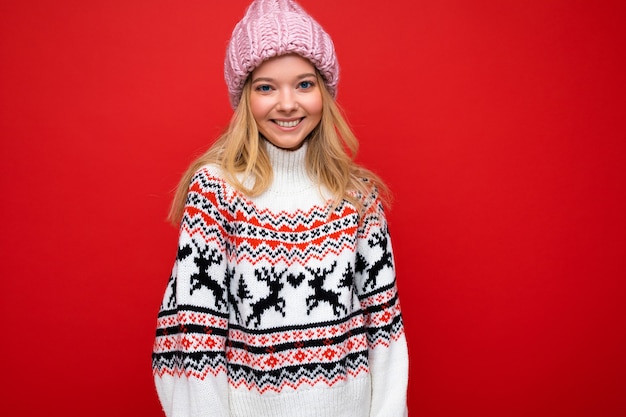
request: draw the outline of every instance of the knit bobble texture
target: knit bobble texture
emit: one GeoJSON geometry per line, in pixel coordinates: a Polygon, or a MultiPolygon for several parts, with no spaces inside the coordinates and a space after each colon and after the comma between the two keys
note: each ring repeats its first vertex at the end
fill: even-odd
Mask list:
{"type": "Polygon", "coordinates": [[[273,57],[294,53],[308,59],[320,72],[331,95],[335,98],[339,76],[339,69],[332,40],[319,24],[297,4],[291,0],[255,0],[248,8],[242,20],[235,26],[227,49],[224,70],[231,106],[236,108],[240,100],[244,84],[249,74],[263,62],[273,57]]]}

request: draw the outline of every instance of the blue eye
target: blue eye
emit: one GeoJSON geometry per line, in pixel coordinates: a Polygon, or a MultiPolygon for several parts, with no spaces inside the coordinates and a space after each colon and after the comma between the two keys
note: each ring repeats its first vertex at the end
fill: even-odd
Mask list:
{"type": "Polygon", "coordinates": [[[308,89],[313,87],[314,85],[315,84],[311,81],[303,81],[299,84],[299,88],[304,89],[308,89]]]}
{"type": "Polygon", "coordinates": [[[268,85],[260,85],[256,87],[256,90],[262,92],[267,92],[271,91],[271,87],[268,85]]]}

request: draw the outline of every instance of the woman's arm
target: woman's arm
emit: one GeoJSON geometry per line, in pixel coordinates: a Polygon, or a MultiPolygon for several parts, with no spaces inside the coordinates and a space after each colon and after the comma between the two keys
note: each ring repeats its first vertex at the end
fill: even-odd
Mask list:
{"type": "Polygon", "coordinates": [[[369,362],[372,382],[372,399],[370,415],[374,417],[403,417],[407,415],[406,399],[408,379],[408,354],[397,290],[392,246],[381,202],[374,195],[366,206],[360,224],[357,242],[356,281],[357,289],[362,308],[364,310],[367,329],[369,362]]]}
{"type": "Polygon", "coordinates": [[[227,377],[225,350],[228,321],[227,264],[228,220],[223,199],[224,182],[201,169],[193,178],[190,185],[184,215],[181,222],[177,256],[158,315],[156,336],[153,352],[153,370],[157,392],[165,413],[169,417],[206,416],[225,417],[229,416],[227,377]]]}

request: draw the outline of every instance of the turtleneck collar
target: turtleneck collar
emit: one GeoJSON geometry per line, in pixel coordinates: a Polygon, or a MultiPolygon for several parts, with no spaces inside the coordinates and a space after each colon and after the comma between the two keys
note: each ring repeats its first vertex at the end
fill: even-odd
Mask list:
{"type": "Polygon", "coordinates": [[[276,147],[270,141],[265,141],[267,153],[273,169],[274,178],[270,190],[275,193],[291,193],[303,190],[309,188],[314,185],[307,172],[306,163],[306,155],[309,141],[305,141],[297,150],[288,150],[276,147]]]}

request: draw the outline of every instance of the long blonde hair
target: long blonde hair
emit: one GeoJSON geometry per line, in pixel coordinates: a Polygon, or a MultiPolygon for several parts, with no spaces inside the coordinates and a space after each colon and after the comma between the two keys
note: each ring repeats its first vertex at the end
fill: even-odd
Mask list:
{"type": "MultiPolygon", "coordinates": [[[[356,206],[360,212],[363,208],[363,202],[375,189],[385,204],[389,204],[390,197],[388,189],[382,180],[374,173],[358,165],[355,160],[359,144],[337,104],[327,89],[321,76],[316,70],[317,83],[322,94],[322,116],[320,124],[309,134],[306,161],[308,173],[333,195],[333,205],[337,205],[344,199],[356,206]]],[[[253,197],[262,194],[273,181],[273,170],[262,139],[260,135],[250,107],[251,82],[249,77],[243,88],[241,99],[227,128],[207,151],[191,163],[179,182],[173,199],[168,218],[172,223],[177,224],[183,216],[189,185],[194,174],[204,165],[215,164],[221,168],[227,182],[246,196],[253,197]],[[253,185],[248,188],[244,183],[253,185]]]]}

